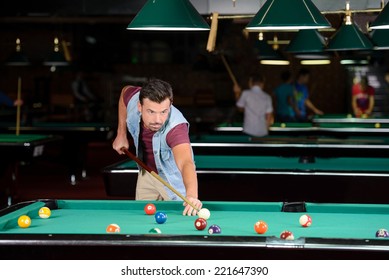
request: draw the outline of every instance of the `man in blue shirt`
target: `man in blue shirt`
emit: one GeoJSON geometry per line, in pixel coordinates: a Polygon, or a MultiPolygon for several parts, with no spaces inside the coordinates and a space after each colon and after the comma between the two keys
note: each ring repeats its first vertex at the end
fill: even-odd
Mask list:
{"type": "Polygon", "coordinates": [[[8,107],[12,107],[20,105],[24,104],[22,100],[13,100],[7,96],[4,92],[0,91],[0,106],[3,105],[7,106],[8,107]]]}
{"type": "Polygon", "coordinates": [[[309,94],[307,85],[309,81],[310,73],[307,69],[303,68],[298,73],[295,85],[294,102],[295,100],[295,109],[296,119],[299,121],[308,121],[307,111],[307,107],[311,110],[318,115],[323,115],[323,112],[316,107],[309,99],[309,94]]]}
{"type": "Polygon", "coordinates": [[[275,88],[274,92],[276,109],[276,121],[281,122],[290,122],[295,120],[294,105],[294,87],[292,83],[292,74],[288,71],[282,71],[281,76],[282,84],[275,88]]]}

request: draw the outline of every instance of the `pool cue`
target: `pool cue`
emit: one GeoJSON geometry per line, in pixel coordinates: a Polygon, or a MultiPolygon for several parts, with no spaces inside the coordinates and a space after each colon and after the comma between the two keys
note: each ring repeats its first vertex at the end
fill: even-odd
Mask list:
{"type": "Polygon", "coordinates": [[[207,51],[209,52],[213,52],[215,49],[217,33],[218,23],[218,15],[220,15],[216,12],[215,11],[212,15],[211,29],[210,30],[207,45],[207,51]]]}
{"type": "Polygon", "coordinates": [[[227,70],[231,79],[234,84],[234,85],[239,86],[239,85],[230,67],[223,54],[221,54],[221,58],[225,67],[227,70]]]}
{"type": "Polygon", "coordinates": [[[16,125],[16,135],[18,136],[20,133],[20,122],[21,106],[20,102],[21,98],[21,77],[19,77],[18,80],[17,103],[18,101],[17,108],[16,125]]]}
{"type": "Polygon", "coordinates": [[[127,157],[128,156],[137,163],[144,169],[149,173],[155,178],[167,187],[173,192],[177,195],[184,201],[193,208],[198,211],[200,210],[199,208],[194,206],[189,200],[180,193],[172,186],[162,178],[138,158],[129,151],[126,148],[122,147],[121,150],[126,153],[127,157]]]}

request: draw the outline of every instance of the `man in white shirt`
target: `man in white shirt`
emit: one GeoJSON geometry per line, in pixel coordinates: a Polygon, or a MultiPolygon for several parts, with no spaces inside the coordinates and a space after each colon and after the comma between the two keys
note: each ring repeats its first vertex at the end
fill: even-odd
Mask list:
{"type": "Polygon", "coordinates": [[[273,121],[273,111],[272,100],[269,94],[263,91],[264,86],[265,82],[263,77],[258,74],[251,76],[249,80],[249,85],[250,89],[242,91],[237,85],[234,88],[235,95],[237,99],[236,105],[239,109],[244,110],[244,115],[243,132],[249,135],[259,137],[265,136],[268,134],[268,130],[271,125],[273,121]]]}

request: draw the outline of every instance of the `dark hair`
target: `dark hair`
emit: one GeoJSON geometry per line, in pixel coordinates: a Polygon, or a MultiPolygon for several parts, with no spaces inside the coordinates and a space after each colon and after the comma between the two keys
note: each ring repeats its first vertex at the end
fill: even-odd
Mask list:
{"type": "Polygon", "coordinates": [[[143,99],[147,98],[152,101],[158,103],[160,103],[169,98],[170,101],[173,102],[173,92],[172,88],[170,84],[164,81],[158,79],[152,78],[141,89],[139,99],[141,104],[143,104],[143,99]]]}
{"type": "Polygon", "coordinates": [[[309,75],[310,73],[310,71],[309,70],[305,68],[301,68],[298,73],[297,78],[301,77],[302,76],[309,75]]]}
{"type": "Polygon", "coordinates": [[[283,71],[280,76],[282,81],[285,82],[286,82],[291,78],[291,74],[290,71],[286,70],[287,71],[283,71]]]}
{"type": "Polygon", "coordinates": [[[255,73],[251,75],[250,74],[251,81],[254,83],[264,83],[265,81],[264,77],[261,74],[255,73]]]}

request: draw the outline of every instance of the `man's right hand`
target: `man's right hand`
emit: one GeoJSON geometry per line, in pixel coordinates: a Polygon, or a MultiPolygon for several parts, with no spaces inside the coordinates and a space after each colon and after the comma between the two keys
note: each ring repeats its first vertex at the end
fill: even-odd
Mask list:
{"type": "Polygon", "coordinates": [[[122,136],[118,135],[113,142],[112,146],[115,151],[120,155],[125,154],[121,149],[123,148],[123,147],[127,149],[129,148],[129,144],[128,140],[126,136],[122,136]]]}

